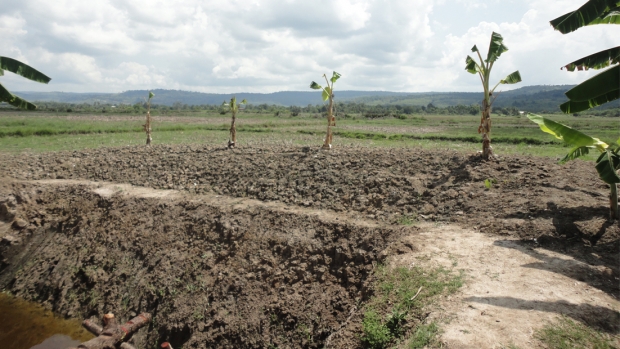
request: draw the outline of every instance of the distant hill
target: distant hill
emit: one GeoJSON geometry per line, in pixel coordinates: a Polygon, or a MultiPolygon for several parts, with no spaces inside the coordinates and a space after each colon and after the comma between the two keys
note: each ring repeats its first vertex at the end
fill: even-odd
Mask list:
{"type": "MultiPolygon", "coordinates": [[[[238,100],[245,98],[250,104],[257,105],[262,104],[286,106],[303,106],[321,104],[320,94],[315,91],[285,91],[265,94],[261,93],[251,93],[219,94],[157,89],[153,91],[156,96],[153,103],[171,106],[176,103],[191,105],[218,105],[236,95],[238,100]]],[[[455,105],[468,105],[480,103],[481,97],[481,92],[424,92],[420,93],[377,91],[337,91],[336,96],[336,101],[343,102],[364,103],[370,105],[427,105],[431,103],[438,107],[443,107],[455,105]]],[[[499,107],[507,107],[512,106],[533,112],[548,111],[559,111],[558,105],[568,100],[563,93],[573,86],[567,85],[538,85],[522,87],[518,89],[498,93],[494,106],[499,107]]],[[[133,104],[142,102],[149,93],[145,90],[133,90],[120,93],[75,93],[53,92],[15,92],[19,96],[32,101],[48,101],[79,104],[84,103],[92,104],[96,102],[104,104],[133,104]]],[[[602,107],[605,109],[619,106],[613,102],[602,107]]]]}
{"type": "MultiPolygon", "coordinates": [[[[286,106],[306,106],[310,104],[314,105],[321,104],[320,93],[313,91],[285,91],[266,94],[262,93],[249,93],[219,94],[172,90],[153,90],[156,96],[152,103],[167,105],[172,105],[177,102],[189,105],[218,105],[230,99],[235,94],[238,100],[247,99],[250,103],[255,105],[262,104],[286,106]]],[[[91,104],[95,102],[117,104],[135,104],[143,101],[148,94],[147,90],[132,90],[119,93],[76,93],[54,92],[16,92],[16,94],[28,100],[37,101],[46,101],[68,103],[87,103],[91,104]]],[[[338,101],[345,101],[367,97],[403,96],[411,93],[376,91],[338,91],[337,95],[338,101]]]]}

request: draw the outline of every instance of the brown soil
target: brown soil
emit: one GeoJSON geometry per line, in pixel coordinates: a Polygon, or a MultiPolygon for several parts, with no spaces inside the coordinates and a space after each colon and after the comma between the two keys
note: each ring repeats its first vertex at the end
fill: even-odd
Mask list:
{"type": "MultiPolygon", "coordinates": [[[[100,149],[65,153],[0,155],[0,235],[0,286],[22,297],[44,303],[65,316],[98,317],[110,310],[124,319],[143,311],[153,312],[155,323],[135,339],[137,343],[150,348],[163,339],[183,348],[323,347],[328,337],[338,330],[343,334],[330,337],[330,347],[348,347],[360,345],[352,328],[359,328],[360,315],[349,315],[373,293],[369,279],[373,263],[383,262],[387,256],[423,252],[424,234],[432,230],[427,225],[401,226],[407,220],[446,223],[470,229],[472,235],[433,234],[438,241],[473,241],[472,236],[488,236],[495,241],[509,241],[541,261],[589,267],[556,268],[553,272],[618,300],[620,227],[607,221],[608,190],[591,163],[576,161],[560,167],[547,158],[507,157],[497,162],[482,162],[477,155],[410,149],[364,149],[338,148],[325,152],[312,148],[245,148],[232,151],[198,146],[155,146],[100,149]],[[489,178],[496,179],[490,190],[482,183],[489,178]]],[[[599,305],[574,309],[588,319],[617,314],[614,306],[599,305]]],[[[464,263],[475,273],[481,265],[464,263]]]]}

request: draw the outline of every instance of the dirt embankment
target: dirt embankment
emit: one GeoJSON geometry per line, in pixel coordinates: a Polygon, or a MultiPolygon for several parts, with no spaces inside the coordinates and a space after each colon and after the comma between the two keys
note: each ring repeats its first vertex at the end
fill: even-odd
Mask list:
{"type": "Polygon", "coordinates": [[[165,339],[176,347],[207,348],[321,347],[321,343],[344,322],[352,308],[366,297],[365,281],[383,249],[403,232],[404,228],[387,228],[325,216],[244,202],[218,201],[216,197],[186,196],[176,192],[160,192],[115,185],[100,187],[89,185],[50,183],[14,183],[2,186],[2,217],[5,227],[1,256],[0,287],[25,298],[48,304],[58,313],[75,317],[90,316],[99,317],[106,312],[113,312],[124,319],[146,310],[154,314],[153,324],[137,341],[138,347],[152,347],[165,339]],[[12,229],[5,226],[13,221],[12,229]]]}
{"type": "Polygon", "coordinates": [[[578,242],[605,234],[597,244],[613,255],[619,246],[620,228],[607,222],[609,187],[600,180],[591,162],[576,161],[560,166],[552,159],[521,156],[507,156],[496,162],[485,162],[477,155],[468,156],[455,152],[412,149],[337,148],[327,152],[313,148],[285,147],[246,148],[231,151],[211,147],[162,145],[150,148],[140,147],[111,148],[51,154],[0,155],[5,165],[0,171],[0,175],[24,179],[86,179],[124,183],[160,189],[174,189],[195,193],[208,193],[261,200],[317,209],[351,213],[380,222],[397,223],[405,216],[414,219],[457,223],[487,233],[513,236],[525,239],[547,236],[545,242],[565,247],[564,240],[556,241],[558,237],[573,238],[578,242]],[[484,188],[485,179],[492,180],[491,189],[484,188]]]}

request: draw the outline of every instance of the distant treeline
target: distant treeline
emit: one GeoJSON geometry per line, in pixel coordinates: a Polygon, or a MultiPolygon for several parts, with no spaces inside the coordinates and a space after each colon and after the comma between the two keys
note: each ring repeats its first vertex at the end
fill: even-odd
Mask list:
{"type": "MultiPolygon", "coordinates": [[[[373,105],[364,103],[348,102],[335,103],[335,111],[337,116],[362,116],[366,118],[406,118],[406,115],[419,114],[450,115],[478,115],[480,108],[478,104],[464,105],[458,105],[439,107],[430,102],[426,105],[373,105]]],[[[140,114],[146,113],[146,103],[124,104],[82,103],[78,104],[54,102],[35,102],[38,107],[37,111],[67,113],[91,113],[140,114]]],[[[293,106],[289,107],[264,104],[248,104],[242,108],[242,113],[272,114],[276,116],[306,116],[310,114],[314,116],[320,116],[327,111],[327,105],[308,105],[304,107],[293,106]]],[[[201,105],[192,105],[176,102],[172,106],[155,104],[151,104],[151,114],[156,115],[172,115],[179,112],[187,113],[200,112],[226,114],[227,110],[218,105],[207,104],[201,105]]],[[[612,109],[594,109],[575,115],[588,115],[616,117],[620,117],[620,108],[612,109]]],[[[517,116],[523,110],[513,106],[498,106],[493,108],[493,115],[517,116]]],[[[0,111],[14,111],[14,108],[5,104],[0,104],[0,111]]],[[[537,113],[549,113],[543,110],[537,113]]]]}

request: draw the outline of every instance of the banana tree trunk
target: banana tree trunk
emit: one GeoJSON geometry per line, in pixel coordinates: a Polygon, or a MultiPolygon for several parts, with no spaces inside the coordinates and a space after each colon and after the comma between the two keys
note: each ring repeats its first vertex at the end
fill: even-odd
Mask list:
{"type": "Polygon", "coordinates": [[[232,119],[230,131],[230,138],[228,146],[230,148],[234,148],[236,143],[236,128],[235,124],[236,120],[236,116],[234,112],[233,111],[232,118],[232,119]]]}
{"type": "Polygon", "coordinates": [[[613,220],[617,220],[620,218],[619,211],[618,202],[618,198],[617,183],[616,185],[615,183],[610,185],[611,188],[610,193],[610,219],[613,220]]]}
{"type": "Polygon", "coordinates": [[[333,135],[331,127],[336,125],[335,124],[335,118],[333,115],[333,101],[332,96],[330,96],[328,109],[327,122],[328,120],[327,132],[323,146],[324,149],[331,149],[332,145],[331,146],[333,135]]]}
{"type": "Polygon", "coordinates": [[[151,120],[150,111],[147,111],[146,122],[145,126],[145,130],[147,135],[146,141],[146,145],[150,147],[152,139],[151,134],[151,120]]]}
{"type": "Polygon", "coordinates": [[[490,98],[485,98],[483,101],[483,106],[482,110],[481,123],[479,127],[478,132],[482,134],[482,155],[485,160],[488,160],[494,156],[492,151],[490,134],[491,130],[491,107],[490,98]]]}

